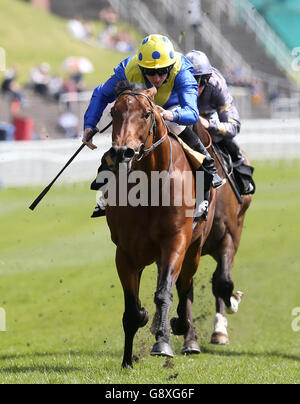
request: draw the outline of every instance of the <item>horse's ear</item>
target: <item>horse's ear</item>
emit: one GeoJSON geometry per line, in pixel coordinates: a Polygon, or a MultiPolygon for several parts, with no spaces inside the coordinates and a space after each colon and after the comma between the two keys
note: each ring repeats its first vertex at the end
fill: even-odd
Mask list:
{"type": "Polygon", "coordinates": [[[157,93],[157,89],[154,87],[150,88],[150,89],[146,91],[147,95],[149,96],[152,101],[154,101],[154,98],[157,93]]]}

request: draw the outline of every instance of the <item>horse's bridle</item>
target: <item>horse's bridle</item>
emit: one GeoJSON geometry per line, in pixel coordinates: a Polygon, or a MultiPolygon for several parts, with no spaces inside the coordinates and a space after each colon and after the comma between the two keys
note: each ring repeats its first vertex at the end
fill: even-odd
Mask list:
{"type": "Polygon", "coordinates": [[[117,100],[122,96],[124,95],[141,96],[145,97],[148,101],[151,107],[151,123],[149,131],[146,139],[144,143],[141,144],[140,149],[140,150],[135,152],[136,157],[138,162],[142,160],[145,156],[146,154],[150,153],[156,149],[159,145],[163,143],[166,137],[167,136],[164,136],[160,139],[157,141],[155,141],[156,137],[156,128],[157,128],[156,124],[154,108],[154,105],[151,99],[145,94],[140,92],[128,91],[124,91],[118,96],[117,100]],[[152,145],[148,148],[146,148],[147,145],[152,134],[153,132],[153,141],[152,145]]]}

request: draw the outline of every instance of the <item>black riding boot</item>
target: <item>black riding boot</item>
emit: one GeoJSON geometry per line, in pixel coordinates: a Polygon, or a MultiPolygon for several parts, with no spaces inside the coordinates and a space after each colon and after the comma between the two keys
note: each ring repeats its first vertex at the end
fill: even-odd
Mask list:
{"type": "Polygon", "coordinates": [[[212,185],[213,188],[218,188],[223,185],[225,181],[219,176],[216,168],[214,159],[211,156],[202,143],[199,138],[196,134],[190,127],[186,127],[184,131],[178,136],[193,149],[198,152],[206,156],[206,157],[201,167],[204,171],[204,175],[205,189],[209,189],[212,185]]]}
{"type": "Polygon", "coordinates": [[[255,182],[254,184],[253,176],[254,168],[246,164],[245,160],[243,156],[237,143],[231,138],[225,138],[221,143],[223,144],[230,155],[232,160],[235,176],[236,181],[237,181],[240,192],[243,195],[254,194],[256,189],[255,182]]]}
{"type": "MultiPolygon", "coordinates": [[[[102,183],[98,178],[99,174],[102,172],[107,171],[111,171],[112,168],[110,164],[109,154],[110,150],[103,155],[101,162],[101,164],[98,170],[98,174],[96,179],[95,179],[91,185],[91,190],[93,190],[97,191],[104,187],[104,186],[108,184],[108,179],[105,179],[102,183]]],[[[105,205],[103,202],[103,197],[100,197],[94,209],[93,213],[91,217],[92,218],[102,217],[106,215],[105,209],[105,205]]]]}
{"type": "Polygon", "coordinates": [[[109,160],[110,153],[109,155],[110,151],[109,149],[103,156],[101,160],[101,164],[98,170],[97,177],[93,182],[91,185],[91,190],[95,190],[97,191],[101,189],[104,185],[107,185],[108,181],[108,179],[102,182],[98,180],[98,177],[101,172],[107,171],[112,171],[112,168],[110,164],[110,158],[109,160]]]}
{"type": "Polygon", "coordinates": [[[226,148],[230,155],[233,163],[234,167],[236,167],[240,165],[244,162],[244,158],[237,143],[231,138],[225,138],[222,142],[226,148]]]}

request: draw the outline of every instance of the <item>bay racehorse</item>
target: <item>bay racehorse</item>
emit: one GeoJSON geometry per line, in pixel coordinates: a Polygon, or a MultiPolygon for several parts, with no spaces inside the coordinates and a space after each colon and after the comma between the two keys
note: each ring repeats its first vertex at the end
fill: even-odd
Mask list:
{"type": "MultiPolygon", "coordinates": [[[[145,267],[156,262],[159,270],[155,301],[158,318],[156,333],[156,341],[150,354],[173,357],[173,353],[169,341],[168,315],[172,304],[173,288],[176,282],[182,308],[187,300],[192,286],[192,278],[197,269],[199,258],[199,245],[203,245],[209,234],[213,221],[215,202],[215,190],[211,191],[211,204],[208,221],[200,220],[194,233],[193,230],[193,216],[186,213],[195,207],[195,177],[190,175],[191,181],[188,185],[191,191],[190,199],[186,200],[183,195],[187,180],[185,174],[192,171],[190,164],[180,144],[168,135],[168,130],[154,103],[156,89],[143,90],[128,82],[126,87],[119,88],[117,98],[111,112],[113,121],[112,140],[112,147],[109,152],[112,164],[116,172],[115,180],[118,193],[122,174],[118,167],[125,165],[127,173],[142,173],[149,180],[147,204],[136,206],[119,202],[120,192],[117,196],[115,204],[107,204],[106,209],[106,216],[112,240],[116,245],[116,264],[119,277],[124,291],[125,309],[123,320],[125,339],[124,353],[122,367],[132,367],[132,353],[134,336],[139,328],[145,326],[149,317],[147,311],[141,305],[139,298],[139,290],[142,273],[145,267]],[[169,186],[169,203],[165,206],[162,202],[165,184],[161,183],[155,190],[151,189],[151,176],[153,172],[165,172],[172,176],[169,186]],[[154,192],[159,193],[159,204],[150,204],[154,192]],[[174,202],[181,195],[181,205],[174,202]]],[[[199,350],[195,340],[191,338],[186,343],[185,349],[195,351],[199,350]]],[[[132,184],[128,183],[127,197],[134,191],[132,184]]],[[[184,321],[178,326],[187,328],[188,324],[184,321]]]]}
{"type": "MultiPolygon", "coordinates": [[[[213,275],[212,284],[212,290],[216,300],[216,314],[214,322],[214,329],[210,343],[224,345],[229,343],[229,339],[227,329],[228,325],[226,315],[236,313],[243,294],[239,292],[234,293],[234,284],[232,278],[232,271],[236,254],[239,246],[246,212],[250,205],[252,199],[252,195],[244,195],[242,204],[239,204],[228,181],[224,186],[218,189],[216,195],[216,202],[210,234],[206,237],[204,244],[197,236],[200,229],[196,230],[190,249],[193,253],[189,261],[185,261],[186,266],[182,270],[177,282],[177,286],[179,293],[178,318],[173,318],[171,322],[173,333],[177,335],[183,335],[185,339],[183,353],[193,353],[193,349],[186,349],[186,347],[195,346],[195,341],[197,341],[197,337],[193,323],[192,307],[193,299],[193,288],[192,284],[188,295],[181,297],[180,293],[181,285],[181,280],[185,272],[194,273],[199,264],[200,257],[208,254],[212,256],[217,263],[217,267],[213,275]]],[[[222,169],[219,161],[209,147],[210,137],[206,130],[202,127],[199,121],[194,128],[203,143],[208,146],[208,149],[214,158],[220,175],[222,176],[222,169]]],[[[243,153],[246,164],[249,164],[248,157],[243,153]]]]}

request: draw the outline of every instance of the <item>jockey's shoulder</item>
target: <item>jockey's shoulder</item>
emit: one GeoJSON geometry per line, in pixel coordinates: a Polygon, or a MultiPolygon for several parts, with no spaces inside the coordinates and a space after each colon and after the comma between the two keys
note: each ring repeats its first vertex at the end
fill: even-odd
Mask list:
{"type": "Polygon", "coordinates": [[[211,80],[210,78],[209,84],[211,84],[215,87],[219,87],[218,86],[222,88],[226,87],[227,85],[226,81],[222,73],[217,69],[213,67],[212,70],[213,70],[211,80]]]}
{"type": "Polygon", "coordinates": [[[213,68],[213,72],[211,77],[207,85],[207,86],[210,90],[211,93],[216,95],[217,96],[219,94],[223,94],[227,92],[227,84],[225,79],[221,72],[215,68],[213,68]]]}
{"type": "Polygon", "coordinates": [[[180,73],[189,72],[188,74],[189,74],[193,75],[194,71],[194,68],[190,61],[182,54],[177,52],[178,58],[180,58],[180,73]]]}
{"type": "Polygon", "coordinates": [[[128,63],[136,56],[132,55],[121,61],[117,67],[117,68],[120,67],[124,69],[126,68],[128,64],[128,63]]]}

